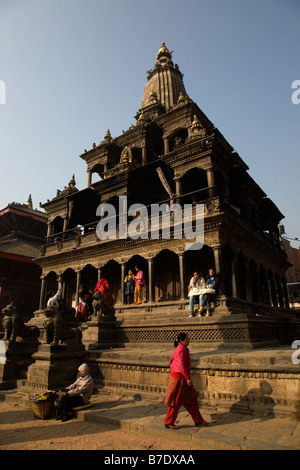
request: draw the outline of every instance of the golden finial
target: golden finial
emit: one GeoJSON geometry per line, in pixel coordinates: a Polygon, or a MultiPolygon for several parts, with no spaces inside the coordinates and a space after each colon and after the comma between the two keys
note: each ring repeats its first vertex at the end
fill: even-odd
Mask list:
{"type": "Polygon", "coordinates": [[[112,139],[112,137],[109,129],[108,129],[104,137],[104,140],[110,142],[112,139]]]}
{"type": "Polygon", "coordinates": [[[206,135],[206,131],[204,128],[196,115],[194,115],[194,119],[192,123],[191,129],[192,133],[190,137],[193,138],[197,138],[197,139],[205,136],[206,135]]]}
{"type": "Polygon", "coordinates": [[[172,52],[174,51],[170,52],[169,50],[166,46],[164,42],[162,42],[161,45],[161,47],[158,52],[156,58],[158,60],[162,57],[168,57],[171,61],[172,57],[172,52]]]}
{"type": "Polygon", "coordinates": [[[195,114],[194,116],[194,121],[193,119],[192,128],[191,126],[193,133],[195,130],[199,130],[202,129],[202,126],[197,116],[195,114]]]}
{"type": "Polygon", "coordinates": [[[32,197],[30,193],[27,201],[27,204],[26,204],[28,208],[33,209],[32,197]]]}

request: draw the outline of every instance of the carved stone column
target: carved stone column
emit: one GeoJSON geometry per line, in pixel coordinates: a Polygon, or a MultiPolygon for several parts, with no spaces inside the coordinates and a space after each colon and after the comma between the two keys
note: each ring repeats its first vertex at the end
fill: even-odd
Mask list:
{"type": "Polygon", "coordinates": [[[153,262],[153,258],[149,258],[147,259],[148,263],[148,272],[149,286],[148,293],[149,297],[148,300],[151,304],[154,300],[154,296],[153,294],[154,286],[154,271],[153,262]]]}
{"type": "Polygon", "coordinates": [[[225,293],[224,273],[223,264],[222,249],[220,245],[212,247],[214,254],[215,268],[216,274],[219,274],[219,282],[218,293],[222,295],[225,293]]]}
{"type": "Polygon", "coordinates": [[[251,301],[253,300],[252,298],[251,285],[249,267],[249,262],[248,258],[247,261],[245,258],[245,287],[246,299],[247,301],[251,301]]]}
{"type": "Polygon", "coordinates": [[[212,168],[206,170],[207,176],[208,185],[209,189],[209,197],[211,198],[215,197],[215,181],[214,172],[212,168]]]}
{"type": "Polygon", "coordinates": [[[181,195],[182,191],[181,184],[181,177],[178,176],[174,178],[175,184],[175,189],[176,195],[175,202],[179,204],[181,204],[181,195]]]}
{"type": "Polygon", "coordinates": [[[87,188],[90,188],[92,183],[92,173],[89,169],[87,172],[87,188]]]}
{"type": "Polygon", "coordinates": [[[39,310],[41,310],[45,308],[45,302],[46,284],[47,282],[45,276],[41,276],[41,288],[40,295],[39,310]]]}
{"type": "Polygon", "coordinates": [[[66,232],[68,229],[68,225],[69,221],[67,216],[64,217],[63,226],[63,238],[65,239],[67,236],[66,232]]]}
{"type": "Polygon", "coordinates": [[[78,300],[79,290],[81,279],[81,270],[80,270],[76,272],[76,289],[75,302],[75,306],[77,307],[79,302],[78,300]]]}
{"type": "Polygon", "coordinates": [[[168,154],[169,152],[169,140],[168,136],[164,136],[166,137],[163,137],[164,145],[164,154],[168,154]]]}
{"type": "Polygon", "coordinates": [[[126,275],[125,271],[126,265],[126,263],[122,263],[121,266],[121,303],[124,305],[126,303],[125,301],[125,297],[124,280],[126,275]]]}
{"type": "Polygon", "coordinates": [[[231,274],[232,292],[232,296],[236,298],[237,296],[237,278],[236,280],[237,272],[237,259],[235,254],[233,254],[233,256],[231,260],[231,274]]]}
{"type": "Polygon", "coordinates": [[[185,275],[184,277],[185,271],[185,255],[184,253],[180,253],[178,254],[179,260],[179,265],[180,283],[180,300],[185,300],[185,275]]]}
{"type": "Polygon", "coordinates": [[[51,236],[52,234],[52,224],[49,220],[47,223],[47,238],[51,236]]]}

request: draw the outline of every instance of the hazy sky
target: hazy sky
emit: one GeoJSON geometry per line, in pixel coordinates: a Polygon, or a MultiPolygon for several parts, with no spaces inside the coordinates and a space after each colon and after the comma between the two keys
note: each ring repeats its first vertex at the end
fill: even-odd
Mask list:
{"type": "Polygon", "coordinates": [[[0,210],[12,201],[25,203],[31,192],[35,209],[56,195],[56,190],[66,187],[74,172],[77,189],[85,189],[87,181],[86,165],[79,155],[102,140],[108,128],[114,138],[135,123],[134,116],[141,106],[143,91],[147,81],[146,70],[153,68],[162,40],[173,52],[173,61],[179,65],[187,92],[249,166],[249,173],[286,217],[282,220],[289,238],[300,238],[299,195],[299,170],[300,104],[292,103],[292,83],[300,78],[299,46],[300,42],[300,0],[123,0],[0,0],[0,151],[1,161],[0,184],[0,210]]]}

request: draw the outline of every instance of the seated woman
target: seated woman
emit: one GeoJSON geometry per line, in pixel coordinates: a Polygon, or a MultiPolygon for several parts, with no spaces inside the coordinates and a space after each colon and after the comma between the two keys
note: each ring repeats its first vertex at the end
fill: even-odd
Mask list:
{"type": "Polygon", "coordinates": [[[80,377],[72,384],[63,390],[58,392],[58,397],[57,420],[61,419],[62,422],[65,422],[73,417],[73,408],[78,406],[82,406],[88,403],[90,399],[93,392],[94,386],[94,382],[92,378],[89,374],[89,366],[85,363],[78,368],[78,370],[80,377]]]}
{"type": "Polygon", "coordinates": [[[210,316],[211,314],[211,301],[215,294],[218,286],[219,281],[219,277],[215,272],[213,268],[209,268],[209,273],[206,279],[207,282],[206,287],[215,290],[215,293],[208,293],[203,295],[201,301],[201,305],[199,311],[199,316],[203,316],[203,312],[205,305],[206,307],[206,316],[210,316]]]}

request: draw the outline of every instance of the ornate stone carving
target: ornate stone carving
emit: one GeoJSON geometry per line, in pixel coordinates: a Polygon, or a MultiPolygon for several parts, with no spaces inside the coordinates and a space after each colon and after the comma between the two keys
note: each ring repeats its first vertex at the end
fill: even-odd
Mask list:
{"type": "Polygon", "coordinates": [[[130,148],[126,146],[122,151],[121,154],[120,163],[131,163],[132,161],[132,154],[130,148]]]}
{"type": "Polygon", "coordinates": [[[58,345],[59,341],[67,343],[71,341],[80,344],[82,335],[80,329],[66,326],[62,313],[59,309],[54,306],[46,307],[45,314],[46,319],[44,323],[46,344],[58,345]]]}
{"type": "Polygon", "coordinates": [[[38,338],[39,334],[39,329],[36,327],[30,327],[25,325],[21,315],[17,309],[15,304],[12,302],[2,309],[2,312],[4,316],[3,320],[3,324],[5,331],[4,340],[9,340],[14,342],[18,337],[22,340],[25,338],[38,338]]]}
{"type": "Polygon", "coordinates": [[[115,311],[113,307],[110,307],[106,306],[105,301],[102,295],[98,289],[93,295],[93,301],[92,306],[93,304],[93,311],[94,315],[98,315],[102,317],[109,317],[111,318],[115,316],[115,311]]]}

